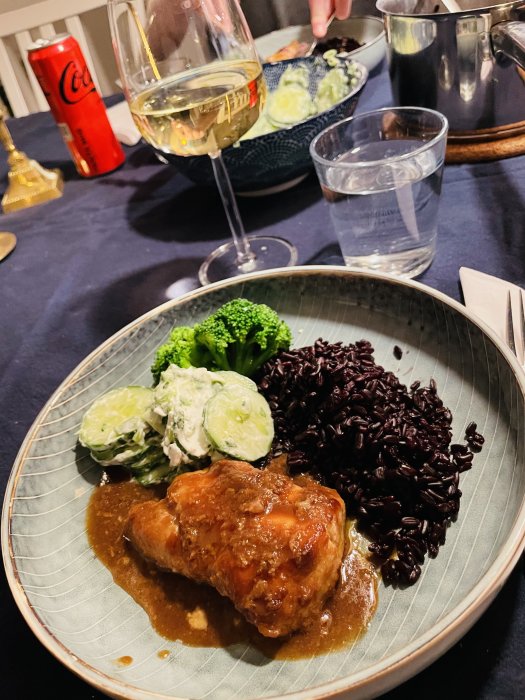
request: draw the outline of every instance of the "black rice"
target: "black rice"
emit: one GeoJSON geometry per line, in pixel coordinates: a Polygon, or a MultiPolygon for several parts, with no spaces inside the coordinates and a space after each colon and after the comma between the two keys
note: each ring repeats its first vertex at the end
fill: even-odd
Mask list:
{"type": "Polygon", "coordinates": [[[322,55],[329,50],[335,50],[339,53],[344,52],[350,52],[359,48],[363,45],[355,39],[348,37],[334,37],[317,43],[314,51],[314,55],[322,55]]]}
{"type": "Polygon", "coordinates": [[[258,385],[271,407],[276,433],[274,453],[287,452],[289,467],[294,472],[309,472],[339,492],[346,503],[348,515],[357,519],[358,526],[370,539],[369,549],[379,562],[384,582],[395,584],[413,584],[418,580],[425,557],[435,557],[445,541],[448,526],[457,516],[460,504],[459,475],[472,467],[473,451],[480,450],[483,440],[474,422],[466,428],[465,444],[451,444],[451,413],[438,396],[436,384],[433,378],[425,388],[417,380],[407,389],[394,374],[375,363],[371,344],[364,339],[353,344],[332,343],[319,339],[312,346],[282,352],[263,366],[258,376],[258,385]]]}
{"type": "Polygon", "coordinates": [[[399,346],[395,345],[393,349],[393,351],[394,357],[398,360],[400,360],[402,358],[403,352],[399,346]]]}

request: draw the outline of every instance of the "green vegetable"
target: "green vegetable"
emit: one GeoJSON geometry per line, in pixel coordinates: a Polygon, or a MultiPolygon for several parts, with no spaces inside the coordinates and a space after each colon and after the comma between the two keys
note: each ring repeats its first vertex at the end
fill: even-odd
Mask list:
{"type": "MultiPolygon", "coordinates": [[[[252,380],[233,371],[209,371],[204,368],[182,368],[171,364],[161,375],[159,383],[155,389],[154,412],[161,420],[164,426],[164,435],[162,441],[162,448],[169,461],[171,469],[166,473],[170,479],[185,471],[201,468],[207,465],[215,452],[222,451],[219,445],[211,439],[204,427],[204,416],[208,410],[208,406],[218,393],[228,392],[237,397],[243,396],[247,393],[257,401],[262,400],[267,407],[266,401],[257,392],[257,386],[252,380]]],[[[255,442],[253,426],[248,425],[244,426],[239,425],[239,442],[243,444],[255,442]]],[[[141,484],[148,478],[147,470],[143,470],[141,484]]],[[[259,447],[250,449],[262,450],[259,439],[259,447]]],[[[269,452],[269,446],[260,456],[269,452]]],[[[220,416],[216,416],[219,422],[224,419],[220,416]]]]}
{"type": "Polygon", "coordinates": [[[291,331],[285,322],[280,319],[274,310],[264,304],[257,304],[241,298],[228,302],[201,323],[192,328],[185,326],[174,328],[167,342],[158,349],[151,369],[155,382],[158,383],[162,373],[172,364],[183,368],[194,367],[204,367],[211,371],[222,370],[229,370],[249,376],[261,365],[280,350],[289,348],[291,340],[291,331]]]}
{"type": "Polygon", "coordinates": [[[216,380],[222,382],[224,387],[228,386],[232,388],[232,385],[239,384],[254,391],[258,391],[257,384],[246,376],[233,371],[221,370],[213,372],[213,375],[216,380]]]}
{"type": "Polygon", "coordinates": [[[196,345],[194,337],[194,329],[187,326],[174,327],[171,332],[168,341],[158,348],[151,369],[155,383],[158,383],[161,374],[170,364],[174,364],[184,368],[193,366],[198,367],[205,366],[209,368],[212,363],[211,359],[205,349],[196,345]]]}
{"type": "Polygon", "coordinates": [[[251,389],[240,385],[233,387],[227,387],[217,393],[206,402],[204,413],[204,429],[209,439],[218,451],[232,457],[249,461],[254,461],[264,456],[269,452],[274,435],[274,427],[270,409],[268,403],[262,395],[251,389]]]}
{"type": "Polygon", "coordinates": [[[279,351],[289,349],[291,341],[291,331],[287,324],[281,320],[275,311],[265,304],[257,304],[241,297],[225,304],[203,322],[194,327],[194,337],[197,345],[208,350],[217,368],[234,371],[250,377],[262,364],[279,351]]]}
{"type": "Polygon", "coordinates": [[[241,141],[247,140],[279,130],[279,127],[270,122],[266,114],[263,112],[252,127],[240,138],[236,145],[238,146],[241,141]]]}
{"type": "Polygon", "coordinates": [[[298,85],[308,90],[309,86],[309,80],[310,80],[308,68],[305,66],[288,66],[282,74],[279,81],[278,88],[290,85],[298,85]]]}
{"type": "Polygon", "coordinates": [[[176,469],[173,468],[166,459],[163,462],[133,473],[134,479],[143,486],[150,486],[163,483],[170,483],[178,475],[184,471],[189,470],[180,468],[176,469]]]}
{"type": "Polygon", "coordinates": [[[273,435],[273,425],[268,405],[249,376],[274,354],[290,347],[291,331],[271,307],[240,298],[229,301],[196,327],[184,326],[173,328],[167,341],[157,351],[151,369],[156,387],[128,386],[111,390],[97,399],[83,416],[79,432],[79,442],[90,450],[92,458],[104,467],[119,466],[127,469],[138,482],[145,485],[170,482],[180,473],[205,466],[223,453],[246,459],[258,459],[269,451],[273,435]],[[219,393],[223,394],[217,405],[219,411],[223,405],[224,415],[217,415],[207,406],[219,393]],[[204,426],[205,413],[210,427],[208,432],[204,426]]]}
{"type": "Polygon", "coordinates": [[[323,57],[324,59],[330,67],[337,67],[339,64],[339,60],[337,57],[337,49],[331,49],[323,53],[323,57]]]}
{"type": "Polygon", "coordinates": [[[269,96],[267,111],[267,116],[270,121],[276,125],[291,126],[303,120],[316,113],[315,106],[307,88],[295,83],[290,83],[281,87],[269,96]]]}
{"type": "Polygon", "coordinates": [[[215,378],[215,374],[203,368],[181,368],[175,365],[171,365],[162,373],[160,381],[155,390],[155,411],[166,418],[163,445],[164,451],[168,456],[171,464],[175,467],[186,464],[199,463],[210,454],[211,445],[202,427],[202,420],[205,403],[225,385],[222,380],[215,378]]]}
{"type": "Polygon", "coordinates": [[[155,427],[157,423],[153,410],[154,402],[154,393],[152,389],[140,386],[128,386],[114,389],[96,399],[83,416],[79,432],[79,441],[84,447],[88,448],[93,459],[103,466],[122,466],[134,472],[150,471],[153,467],[170,466],[164,454],[161,445],[162,435],[155,427]]]}
{"type": "Polygon", "coordinates": [[[318,113],[328,109],[340,101],[350,92],[349,85],[350,82],[348,74],[340,68],[333,68],[323,77],[319,83],[315,101],[318,113]]]}
{"type": "Polygon", "coordinates": [[[130,386],[113,389],[96,399],[84,415],[79,430],[79,440],[82,445],[93,451],[106,450],[111,447],[120,447],[125,444],[141,448],[145,443],[145,435],[152,430],[146,418],[153,404],[154,396],[153,390],[142,386],[130,386]]]}
{"type": "Polygon", "coordinates": [[[111,390],[97,399],[86,412],[81,423],[78,440],[90,450],[92,458],[104,467],[119,466],[127,469],[135,480],[146,486],[171,481],[181,473],[207,466],[211,460],[228,454],[246,459],[258,459],[269,451],[273,435],[273,424],[269,408],[264,398],[258,394],[256,384],[249,378],[229,370],[209,371],[205,368],[170,366],[161,374],[157,386],[153,389],[141,386],[127,386],[111,390]],[[215,409],[208,406],[218,394],[224,395],[215,409]],[[208,432],[204,425],[206,414],[212,427],[208,432]]]}
{"type": "Polygon", "coordinates": [[[315,96],[310,96],[310,73],[306,66],[290,66],[283,72],[275,89],[269,92],[264,111],[254,125],[239,141],[248,140],[284,128],[288,128],[314,115],[329,109],[346,97],[357,83],[361,74],[355,64],[338,57],[336,50],[332,49],[322,55],[330,69],[319,82],[315,96]]]}

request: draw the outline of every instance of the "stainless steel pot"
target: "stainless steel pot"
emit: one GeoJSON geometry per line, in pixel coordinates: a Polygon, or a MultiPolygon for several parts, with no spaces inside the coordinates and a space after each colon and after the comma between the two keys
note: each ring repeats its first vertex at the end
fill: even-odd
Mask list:
{"type": "Polygon", "coordinates": [[[439,0],[378,0],[376,6],[383,14],[387,38],[389,68],[394,99],[398,105],[416,105],[435,109],[447,115],[450,127],[449,138],[466,141],[496,139],[525,133],[525,2],[489,4],[474,0],[457,0],[463,11],[450,13],[439,0]]]}

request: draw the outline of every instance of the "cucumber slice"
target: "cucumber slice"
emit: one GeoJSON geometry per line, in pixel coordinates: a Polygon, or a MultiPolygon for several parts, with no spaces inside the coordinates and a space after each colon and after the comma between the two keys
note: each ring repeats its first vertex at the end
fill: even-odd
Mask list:
{"type": "Polygon", "coordinates": [[[278,88],[291,84],[295,84],[307,89],[309,88],[310,75],[308,69],[304,66],[288,66],[282,74],[279,81],[278,88]]]}
{"type": "Polygon", "coordinates": [[[221,370],[213,372],[214,377],[220,378],[221,382],[225,387],[233,385],[242,385],[253,391],[257,391],[257,386],[255,382],[246,376],[230,370],[221,370]]]}
{"type": "Polygon", "coordinates": [[[318,86],[315,102],[318,113],[319,112],[329,109],[342,100],[350,91],[348,75],[342,70],[338,68],[332,68],[321,80],[318,86]]]}
{"type": "Polygon", "coordinates": [[[148,453],[150,449],[149,445],[145,444],[143,445],[133,444],[126,446],[121,446],[117,449],[95,450],[90,451],[91,456],[95,461],[103,466],[118,465],[124,466],[128,464],[133,463],[142,459],[144,455],[148,453]]]}
{"type": "Polygon", "coordinates": [[[308,90],[298,84],[292,83],[277,88],[270,96],[268,100],[268,104],[267,115],[269,120],[277,125],[290,126],[306,119],[315,113],[315,107],[308,90]]]}
{"type": "Polygon", "coordinates": [[[141,386],[130,386],[113,389],[95,400],[83,417],[78,436],[81,444],[91,450],[100,451],[119,443],[123,444],[128,443],[144,444],[145,436],[151,429],[145,418],[152,407],[154,394],[152,389],[141,386]]]}
{"type": "Polygon", "coordinates": [[[254,461],[264,456],[269,452],[274,435],[274,427],[270,409],[267,402],[262,395],[240,384],[233,387],[227,387],[220,391],[207,401],[204,411],[204,429],[210,441],[222,453],[238,459],[249,461],[254,461]]]}
{"type": "Polygon", "coordinates": [[[157,412],[166,416],[166,421],[163,442],[164,450],[174,467],[185,463],[203,459],[209,452],[211,446],[202,426],[205,403],[224,385],[224,380],[204,368],[182,368],[172,365],[161,376],[160,381],[155,390],[155,402],[157,412]]]}
{"type": "Polygon", "coordinates": [[[123,451],[109,457],[101,457],[101,452],[90,452],[93,459],[104,467],[111,467],[116,466],[125,467],[133,471],[137,469],[144,469],[161,459],[168,460],[164,453],[160,444],[157,446],[152,445],[139,453],[134,454],[129,450],[123,451]]]}
{"type": "Polygon", "coordinates": [[[148,486],[155,485],[166,482],[169,483],[177,475],[177,471],[166,461],[149,466],[149,468],[133,473],[134,480],[144,486],[148,486]]]}

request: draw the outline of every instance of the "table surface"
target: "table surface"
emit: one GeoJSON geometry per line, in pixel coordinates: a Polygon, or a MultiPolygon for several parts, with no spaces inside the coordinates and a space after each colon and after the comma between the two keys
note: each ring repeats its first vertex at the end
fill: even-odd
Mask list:
{"type": "MultiPolygon", "coordinates": [[[[66,376],[90,352],[120,328],[153,307],[196,286],[198,266],[206,254],[230,236],[217,191],[195,186],[171,166],[162,165],[144,143],[126,150],[126,165],[112,174],[88,181],[77,175],[51,116],[47,112],[8,122],[18,147],[47,167],[60,167],[65,175],[64,195],[59,200],[0,217],[0,229],[16,232],[18,247],[0,266],[0,411],[3,418],[3,432],[0,444],[0,488],[3,495],[13,461],[25,435],[43,404],[66,376]]],[[[445,168],[440,215],[437,255],[432,265],[418,280],[460,301],[459,266],[468,266],[525,286],[525,156],[492,163],[452,165],[445,168]]],[[[506,700],[525,697],[525,568],[523,557],[493,604],[467,635],[432,666],[384,697],[397,700],[419,697],[506,700]]],[[[2,573],[0,597],[0,628],[3,639],[0,660],[1,695],[12,700],[31,698],[36,690],[40,699],[100,700],[103,696],[61,666],[33,636],[16,607],[2,573]]],[[[248,233],[281,235],[297,245],[300,264],[343,264],[314,173],[299,185],[283,193],[256,199],[239,198],[240,210],[248,233]]],[[[377,69],[365,87],[357,113],[392,103],[386,71],[377,69]]],[[[5,187],[7,166],[4,154],[0,154],[1,193],[5,187]]]]}

